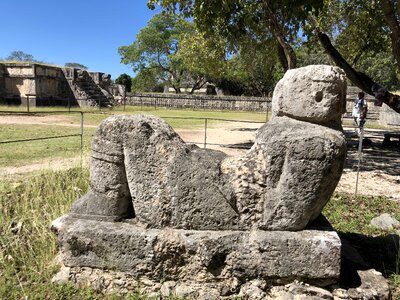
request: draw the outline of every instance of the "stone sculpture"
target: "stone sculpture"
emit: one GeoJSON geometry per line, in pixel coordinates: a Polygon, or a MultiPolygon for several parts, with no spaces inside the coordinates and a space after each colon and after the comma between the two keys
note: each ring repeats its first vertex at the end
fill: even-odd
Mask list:
{"type": "Polygon", "coordinates": [[[236,294],[242,284],[254,279],[288,281],[298,279],[325,284],[332,283],[338,278],[340,266],[340,241],[336,233],[304,230],[309,223],[317,218],[333,192],[341,176],[346,150],[345,140],[341,131],[340,118],[345,109],[346,82],[343,70],[330,66],[310,66],[288,71],[276,87],[273,99],[273,119],[259,129],[254,146],[243,157],[231,158],[220,152],[185,144],[169,125],[159,118],[148,116],[114,116],[107,119],[99,126],[93,142],[90,169],[90,192],[75,203],[69,214],[57,222],[63,264],[72,270],[77,267],[117,270],[131,275],[134,280],[145,278],[154,281],[154,286],[163,281],[190,282],[192,290],[200,282],[215,290],[215,295],[236,294]],[[235,287],[223,291],[232,281],[236,282],[235,287]]]}

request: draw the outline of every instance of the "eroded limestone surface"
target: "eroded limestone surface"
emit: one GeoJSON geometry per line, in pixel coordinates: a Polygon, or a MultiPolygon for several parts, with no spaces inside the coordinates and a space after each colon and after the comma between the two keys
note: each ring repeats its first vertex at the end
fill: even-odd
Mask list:
{"type": "Polygon", "coordinates": [[[345,81],[343,72],[338,68],[327,66],[313,66],[289,71],[278,84],[273,97],[273,119],[259,129],[254,146],[242,157],[230,159],[223,152],[186,145],[167,123],[160,118],[142,115],[130,116],[114,116],[107,119],[100,125],[92,145],[91,174],[91,191],[73,205],[71,213],[78,217],[116,220],[135,217],[136,221],[144,226],[154,228],[170,227],[174,228],[204,230],[247,230],[251,229],[274,230],[300,230],[318,216],[333,192],[341,176],[346,149],[344,136],[340,130],[340,116],[344,107],[345,81]]]}
{"type": "Polygon", "coordinates": [[[222,152],[185,144],[166,122],[156,117],[140,115],[132,116],[112,116],[101,123],[93,140],[90,168],[90,192],[75,202],[69,214],[57,221],[62,261],[67,268],[87,267],[97,269],[111,269],[129,274],[134,278],[148,278],[154,282],[174,281],[181,282],[192,282],[190,288],[195,289],[195,282],[216,284],[223,287],[225,282],[237,281],[239,287],[252,280],[287,281],[297,279],[325,284],[334,282],[340,275],[340,240],[336,233],[304,230],[309,222],[317,218],[333,192],[341,176],[346,149],[344,136],[341,131],[340,118],[345,106],[345,78],[342,69],[330,66],[309,66],[304,68],[288,71],[274,91],[272,120],[259,129],[254,146],[242,157],[228,157],[222,152]]]}

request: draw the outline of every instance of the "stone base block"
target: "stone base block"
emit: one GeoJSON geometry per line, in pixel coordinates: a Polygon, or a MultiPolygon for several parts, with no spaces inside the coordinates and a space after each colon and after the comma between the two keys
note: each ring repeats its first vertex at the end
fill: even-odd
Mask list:
{"type": "Polygon", "coordinates": [[[313,283],[323,286],[336,282],[340,272],[340,255],[341,243],[338,235],[334,232],[307,230],[296,232],[274,231],[204,231],[167,229],[147,229],[125,222],[107,222],[78,219],[67,217],[57,226],[62,263],[69,269],[89,268],[122,272],[137,280],[145,278],[153,282],[163,283],[169,281],[179,282],[218,283],[236,281],[238,286],[252,280],[261,280],[271,283],[277,282],[282,284],[296,279],[305,282],[313,283]]]}

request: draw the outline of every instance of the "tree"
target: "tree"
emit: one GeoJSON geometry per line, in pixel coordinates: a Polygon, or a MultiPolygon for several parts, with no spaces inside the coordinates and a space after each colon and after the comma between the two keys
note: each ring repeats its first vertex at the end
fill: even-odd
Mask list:
{"type": "Polygon", "coordinates": [[[358,70],[357,65],[361,63],[360,57],[363,56],[366,58],[383,53],[393,52],[393,57],[397,62],[397,72],[400,68],[400,52],[398,48],[400,39],[400,33],[398,21],[400,17],[399,10],[400,6],[397,0],[362,1],[352,0],[331,0],[326,2],[325,14],[322,14],[320,18],[311,18],[315,33],[322,46],[337,66],[341,67],[345,71],[348,78],[356,85],[367,93],[375,96],[377,105],[381,105],[385,103],[400,114],[400,101],[399,96],[393,94],[385,87],[378,83],[365,73],[358,70]],[[331,6],[335,7],[337,13],[329,16],[326,12],[331,11],[331,6]],[[336,47],[331,41],[338,42],[336,47]],[[332,16],[336,18],[332,22],[332,16]],[[350,44],[350,40],[356,41],[350,44]]]}
{"type": "Polygon", "coordinates": [[[264,0],[257,1],[251,0],[153,0],[148,0],[148,6],[153,10],[157,4],[169,12],[177,12],[186,17],[192,17],[199,28],[203,31],[210,33],[216,33],[222,36],[226,36],[232,47],[234,48],[242,35],[252,36],[256,36],[263,40],[269,38],[273,38],[277,44],[277,49],[282,66],[286,70],[296,67],[296,57],[294,47],[299,31],[306,20],[310,11],[315,10],[319,10],[322,6],[324,0],[300,0],[296,1],[288,0],[276,0],[272,1],[264,0]]]}
{"type": "Polygon", "coordinates": [[[174,55],[178,52],[180,35],[186,32],[194,31],[193,25],[188,22],[173,15],[157,14],[149,21],[146,27],[142,28],[136,37],[136,39],[130,46],[121,46],[118,50],[124,64],[131,64],[134,71],[139,72],[150,69],[152,74],[156,73],[158,77],[169,83],[175,90],[178,94],[180,91],[180,85],[183,75],[183,70],[178,61],[174,59],[174,55]]]}
{"type": "Polygon", "coordinates": [[[160,78],[158,77],[157,70],[155,69],[143,69],[138,72],[134,78],[132,78],[132,84],[131,91],[134,92],[163,92],[164,85],[164,81],[160,78]]]}
{"type": "Polygon", "coordinates": [[[295,51],[301,31],[306,41],[314,39],[318,41],[334,63],[343,69],[350,80],[364,91],[375,96],[378,102],[384,102],[396,111],[400,113],[400,101],[398,96],[394,95],[363,72],[357,71],[353,64],[359,62],[366,51],[372,51],[379,52],[379,44],[382,52],[388,52],[387,44],[400,70],[400,5],[398,0],[383,0],[371,1],[349,0],[301,0],[297,1],[279,0],[275,1],[267,0],[252,1],[248,0],[149,0],[148,4],[151,9],[160,4],[165,11],[176,11],[188,17],[192,17],[198,26],[205,31],[214,31],[227,37],[233,46],[240,35],[255,36],[261,39],[272,37],[276,40],[281,63],[285,70],[296,67],[297,58],[295,51]]]}
{"type": "Polygon", "coordinates": [[[88,67],[82,64],[73,62],[68,62],[67,64],[66,62],[64,66],[67,67],[80,69],[87,70],[88,68],[88,67]]]}
{"type": "Polygon", "coordinates": [[[126,89],[127,92],[131,92],[132,80],[131,76],[125,73],[122,73],[115,81],[115,83],[124,85],[126,89]]]}
{"type": "Polygon", "coordinates": [[[223,89],[227,89],[232,94],[241,94],[255,96],[265,96],[272,91],[276,83],[283,75],[283,70],[279,63],[276,50],[276,45],[270,40],[264,41],[260,41],[246,37],[246,42],[243,41],[240,48],[228,62],[228,67],[220,81],[216,84],[223,89]]]}
{"type": "Polygon", "coordinates": [[[32,62],[36,62],[36,61],[33,56],[33,55],[25,53],[26,52],[20,51],[12,51],[8,57],[6,57],[6,60],[15,61],[23,61],[32,62]]]}
{"type": "Polygon", "coordinates": [[[192,32],[183,33],[180,37],[179,46],[179,51],[174,55],[174,59],[180,66],[182,68],[184,77],[191,82],[191,89],[190,94],[204,86],[210,80],[221,77],[226,67],[225,55],[226,43],[224,39],[216,37],[210,38],[211,37],[206,38],[203,33],[196,30],[192,32]]]}

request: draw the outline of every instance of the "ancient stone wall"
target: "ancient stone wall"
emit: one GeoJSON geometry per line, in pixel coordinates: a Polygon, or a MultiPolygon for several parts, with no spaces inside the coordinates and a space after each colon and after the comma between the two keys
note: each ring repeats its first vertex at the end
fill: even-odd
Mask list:
{"type": "Polygon", "coordinates": [[[68,85],[68,83],[61,69],[57,67],[38,64],[24,63],[3,63],[2,66],[3,72],[0,81],[4,82],[3,103],[19,105],[17,104],[25,105],[28,97],[31,106],[53,105],[57,104],[62,105],[66,103],[68,98],[73,97],[68,85]]]}
{"type": "Polygon", "coordinates": [[[31,107],[33,106],[62,105],[60,106],[75,105],[85,106],[90,105],[110,105],[110,98],[113,98],[112,94],[103,89],[109,87],[111,83],[110,76],[99,72],[87,72],[72,68],[61,68],[54,66],[32,63],[9,63],[5,62],[0,64],[0,101],[6,104],[26,106],[28,100],[31,107]]]}
{"type": "MultiPolygon", "coordinates": [[[[374,97],[366,93],[365,94],[365,98],[368,103],[368,110],[367,119],[373,121],[379,122],[380,125],[387,126],[400,126],[400,114],[397,113],[385,104],[382,105],[382,107],[374,105],[374,97]]],[[[351,117],[351,114],[355,99],[356,99],[358,92],[362,92],[360,88],[354,86],[350,86],[352,87],[348,87],[346,99],[347,103],[346,104],[346,112],[345,116],[351,117]]]]}
{"type": "Polygon", "coordinates": [[[383,104],[381,108],[380,106],[379,122],[381,125],[390,126],[400,126],[400,114],[396,112],[388,106],[385,104],[383,104]]]}
{"type": "MultiPolygon", "coordinates": [[[[354,101],[357,97],[358,93],[362,91],[359,88],[354,86],[350,86],[347,90],[346,101],[346,112],[345,116],[350,117],[351,117],[352,110],[354,105],[354,101]]],[[[378,121],[380,117],[380,107],[376,106],[374,106],[374,97],[366,93],[365,94],[365,99],[367,100],[368,106],[368,112],[367,119],[373,121],[378,121]]]]}
{"type": "Polygon", "coordinates": [[[0,100],[3,99],[4,99],[6,90],[5,89],[5,79],[4,75],[5,71],[5,67],[4,65],[0,63],[0,100]]]}
{"type": "Polygon", "coordinates": [[[260,111],[271,111],[271,98],[263,97],[218,96],[194,95],[172,94],[134,94],[127,97],[127,104],[139,106],[155,106],[171,108],[181,108],[204,109],[227,110],[260,111]]]}

